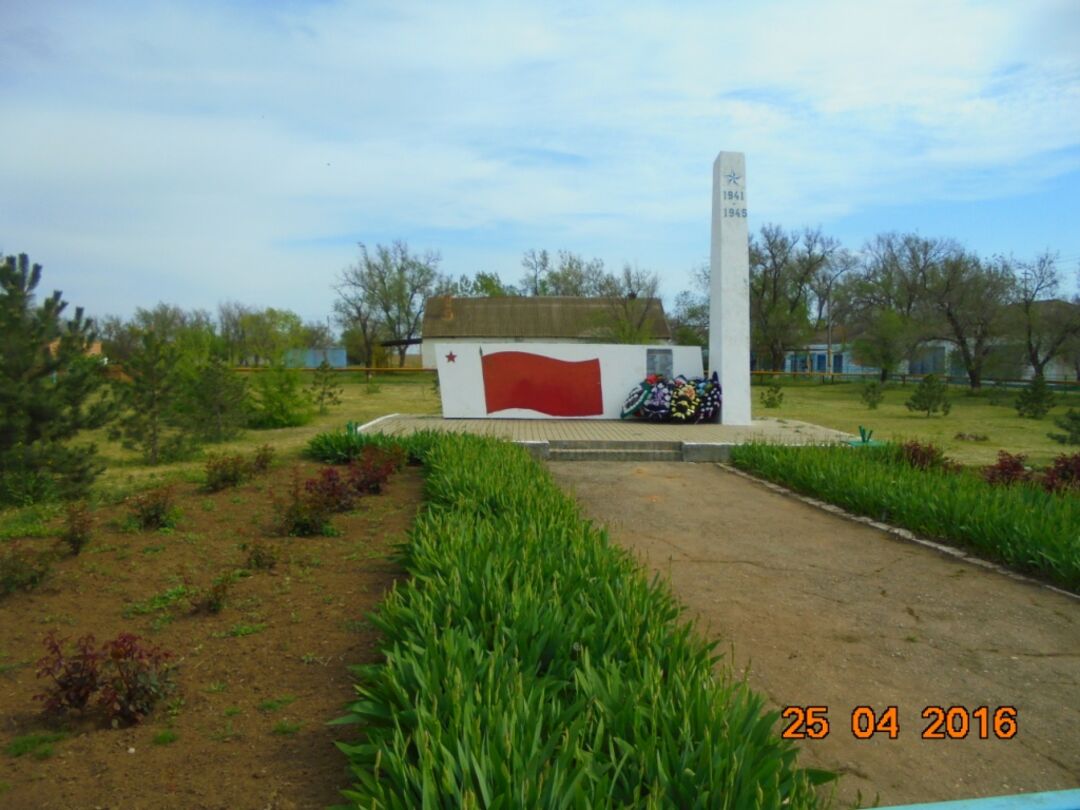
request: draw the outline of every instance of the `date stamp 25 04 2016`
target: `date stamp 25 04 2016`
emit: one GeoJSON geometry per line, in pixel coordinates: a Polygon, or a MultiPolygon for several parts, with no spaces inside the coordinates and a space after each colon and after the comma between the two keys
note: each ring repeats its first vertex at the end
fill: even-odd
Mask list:
{"type": "MultiPolygon", "coordinates": [[[[930,740],[967,739],[969,735],[979,739],[1012,739],[1018,732],[1017,708],[1010,706],[999,706],[995,710],[985,705],[970,709],[962,706],[947,707],[928,705],[921,710],[922,726],[921,739],[930,740]]],[[[822,740],[833,730],[827,705],[786,706],[780,714],[787,724],[782,734],[782,738],[796,740],[822,740]]],[[[859,705],[850,712],[850,731],[856,739],[867,740],[877,736],[898,739],[901,730],[898,707],[890,705],[879,711],[870,706],[859,705]]]]}

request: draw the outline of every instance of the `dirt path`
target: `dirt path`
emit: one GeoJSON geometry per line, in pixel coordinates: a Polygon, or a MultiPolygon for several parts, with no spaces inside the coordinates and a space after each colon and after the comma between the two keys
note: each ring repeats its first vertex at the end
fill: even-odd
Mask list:
{"type": "Polygon", "coordinates": [[[750,665],[749,682],[776,706],[826,706],[831,730],[824,739],[802,741],[802,763],[844,772],[838,796],[848,801],[861,792],[864,803],[878,797],[885,805],[1080,787],[1080,601],[951,558],[868,527],[829,514],[710,464],[566,462],[549,464],[557,480],[580,500],[586,515],[608,526],[613,540],[640,556],[647,566],[669,577],[674,589],[711,638],[719,638],[739,668],[750,665]],[[1010,740],[977,739],[975,721],[966,739],[922,739],[924,707],[1016,707],[1019,732],[1010,740]],[[864,704],[879,713],[896,705],[900,730],[895,740],[882,733],[861,741],[851,733],[851,711],[864,704]]]}

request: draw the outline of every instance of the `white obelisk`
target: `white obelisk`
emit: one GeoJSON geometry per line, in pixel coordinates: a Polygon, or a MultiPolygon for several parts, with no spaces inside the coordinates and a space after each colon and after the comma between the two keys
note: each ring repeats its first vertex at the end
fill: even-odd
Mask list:
{"type": "Polygon", "coordinates": [[[709,368],[719,373],[722,395],[721,422],[726,425],[751,425],[749,287],[749,267],[745,155],[740,152],[720,152],[714,163],[710,274],[710,315],[709,368]]]}

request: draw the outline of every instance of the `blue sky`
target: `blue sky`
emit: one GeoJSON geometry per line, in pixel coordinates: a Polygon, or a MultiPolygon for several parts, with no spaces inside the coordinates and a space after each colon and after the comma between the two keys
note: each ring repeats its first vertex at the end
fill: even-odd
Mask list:
{"type": "Polygon", "coordinates": [[[711,164],[720,149],[745,151],[752,230],[772,221],[793,228],[817,225],[855,250],[876,233],[893,230],[952,237],[981,254],[1057,251],[1070,289],[1080,266],[1080,3],[1070,0],[951,2],[947,0],[770,2],[429,3],[377,2],[65,2],[5,0],[0,5],[0,103],[0,251],[28,253],[45,267],[44,284],[94,314],[125,314],[160,301],[213,310],[224,299],[293,309],[309,320],[330,314],[335,277],[357,257],[356,244],[405,239],[414,250],[438,249],[447,274],[493,271],[515,283],[527,248],[569,249],[618,269],[625,261],[659,273],[667,300],[689,285],[690,270],[708,258],[711,164]]]}

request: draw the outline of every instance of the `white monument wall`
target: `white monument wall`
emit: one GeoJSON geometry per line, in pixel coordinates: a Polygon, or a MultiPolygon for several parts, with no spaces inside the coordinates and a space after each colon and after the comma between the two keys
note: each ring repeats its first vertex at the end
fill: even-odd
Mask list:
{"type": "Polygon", "coordinates": [[[699,377],[703,374],[702,355],[699,347],[598,344],[495,343],[454,343],[435,344],[443,417],[448,418],[577,418],[618,419],[625,399],[647,373],[647,351],[671,351],[672,375],[699,377]],[[499,407],[490,411],[491,406],[522,405],[529,403],[536,407],[499,407]]]}

